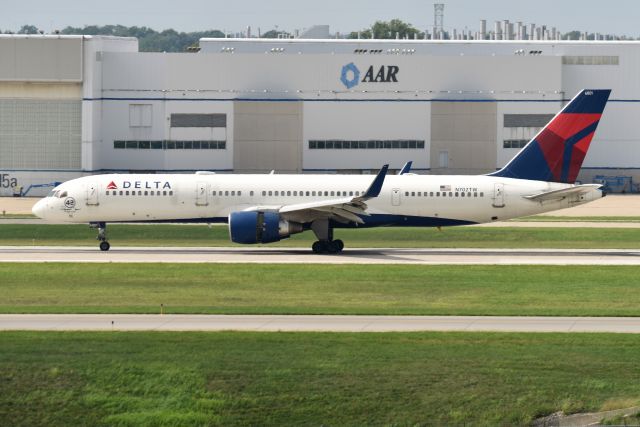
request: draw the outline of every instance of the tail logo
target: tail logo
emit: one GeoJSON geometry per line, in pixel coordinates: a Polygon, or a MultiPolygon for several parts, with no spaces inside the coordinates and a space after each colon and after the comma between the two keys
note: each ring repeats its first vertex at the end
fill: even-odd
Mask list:
{"type": "Polygon", "coordinates": [[[577,175],[585,157],[602,114],[570,113],[562,113],[553,120],[538,136],[536,140],[544,156],[555,182],[575,182],[577,175]]]}
{"type": "Polygon", "coordinates": [[[590,145],[610,94],[611,90],[584,90],[575,97],[502,169],[489,175],[502,177],[564,183],[574,183],[577,177],[590,145]]]}

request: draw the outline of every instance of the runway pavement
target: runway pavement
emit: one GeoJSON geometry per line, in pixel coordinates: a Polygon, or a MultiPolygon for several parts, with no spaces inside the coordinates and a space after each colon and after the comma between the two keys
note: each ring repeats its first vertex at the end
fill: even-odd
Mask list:
{"type": "Polygon", "coordinates": [[[421,249],[402,249],[382,248],[346,249],[342,254],[324,255],[314,255],[309,248],[265,248],[205,247],[183,248],[116,247],[107,252],[102,252],[96,247],[0,246],[0,262],[61,262],[84,263],[109,262],[176,263],[271,263],[275,264],[292,263],[333,264],[426,264],[530,265],[640,265],[640,250],[606,249],[421,249]]]}
{"type": "Polygon", "coordinates": [[[369,332],[448,331],[525,332],[565,332],[640,333],[640,318],[584,317],[515,317],[471,316],[335,316],[313,315],[122,315],[107,314],[61,315],[38,314],[34,315],[19,315],[0,315],[0,330],[73,331],[220,331],[228,330],[241,331],[280,331],[369,332]]]}

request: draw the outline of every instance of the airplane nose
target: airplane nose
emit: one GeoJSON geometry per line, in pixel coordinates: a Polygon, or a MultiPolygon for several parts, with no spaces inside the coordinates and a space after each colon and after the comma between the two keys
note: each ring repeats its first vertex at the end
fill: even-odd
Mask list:
{"type": "Polygon", "coordinates": [[[32,211],[33,214],[40,218],[44,218],[44,215],[46,207],[46,202],[43,198],[43,200],[40,200],[33,206],[32,211]]]}

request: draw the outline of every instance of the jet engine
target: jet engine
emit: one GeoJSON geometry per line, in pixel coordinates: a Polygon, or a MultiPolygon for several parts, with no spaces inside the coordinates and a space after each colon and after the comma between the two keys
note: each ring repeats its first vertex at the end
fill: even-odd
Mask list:
{"type": "Polygon", "coordinates": [[[229,216],[229,227],[230,237],[233,242],[246,244],[275,242],[294,234],[302,232],[304,229],[302,224],[283,220],[278,213],[271,212],[243,211],[241,212],[232,212],[229,216]]]}

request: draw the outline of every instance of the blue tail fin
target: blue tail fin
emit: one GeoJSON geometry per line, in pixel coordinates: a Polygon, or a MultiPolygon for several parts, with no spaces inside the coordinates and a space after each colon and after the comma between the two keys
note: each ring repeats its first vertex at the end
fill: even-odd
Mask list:
{"type": "Polygon", "coordinates": [[[610,94],[611,90],[583,90],[570,101],[503,169],[488,175],[502,177],[565,183],[574,183],[582,164],[610,94]]]}

